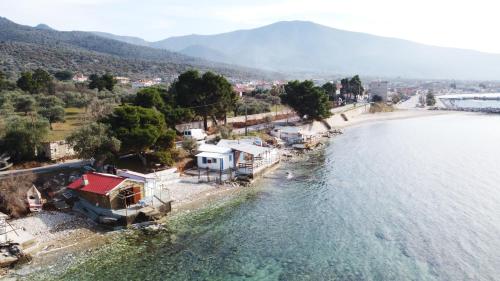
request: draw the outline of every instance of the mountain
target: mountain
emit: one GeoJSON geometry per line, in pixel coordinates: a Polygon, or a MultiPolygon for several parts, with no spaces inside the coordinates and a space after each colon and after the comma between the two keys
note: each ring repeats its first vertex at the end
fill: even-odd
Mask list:
{"type": "Polygon", "coordinates": [[[49,26],[45,24],[41,23],[42,24],[37,24],[39,25],[35,26],[36,29],[51,30],[56,30],[54,29],[49,26]]]}
{"type": "Polygon", "coordinates": [[[115,35],[110,33],[94,31],[90,33],[92,33],[98,36],[123,42],[131,44],[133,44],[141,46],[148,46],[151,44],[145,40],[141,38],[131,36],[127,36],[115,35]]]}
{"type": "Polygon", "coordinates": [[[204,59],[190,57],[185,55],[170,51],[127,43],[103,37],[90,32],[72,31],[57,31],[42,25],[35,27],[26,26],[17,24],[5,18],[0,17],[0,69],[15,74],[19,72],[40,67],[50,70],[68,70],[89,73],[108,71],[116,75],[125,75],[134,78],[139,78],[155,76],[169,79],[186,70],[196,68],[203,71],[211,70],[233,78],[244,77],[263,77],[269,73],[259,71],[252,69],[208,61],[204,59]]]}
{"type": "Polygon", "coordinates": [[[421,44],[410,41],[336,29],[310,22],[298,21],[280,22],[251,30],[241,30],[215,35],[194,35],[174,37],[148,44],[157,48],[165,49],[215,61],[282,72],[307,72],[341,74],[360,74],[374,76],[417,78],[474,79],[500,79],[500,55],[462,49],[438,47],[421,44]]]}

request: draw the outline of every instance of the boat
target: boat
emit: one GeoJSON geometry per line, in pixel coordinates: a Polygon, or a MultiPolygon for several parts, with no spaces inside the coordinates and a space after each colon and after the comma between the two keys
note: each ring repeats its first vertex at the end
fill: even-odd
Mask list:
{"type": "Polygon", "coordinates": [[[10,157],[8,156],[4,153],[5,154],[0,155],[0,171],[3,171],[8,169],[13,166],[13,163],[9,163],[10,157]]]}
{"type": "Polygon", "coordinates": [[[31,212],[41,212],[44,201],[42,197],[40,192],[38,190],[35,185],[31,185],[33,186],[27,191],[27,199],[29,208],[31,212]]]}
{"type": "Polygon", "coordinates": [[[0,162],[0,171],[2,171],[7,170],[13,166],[13,163],[4,162],[0,162]]]}

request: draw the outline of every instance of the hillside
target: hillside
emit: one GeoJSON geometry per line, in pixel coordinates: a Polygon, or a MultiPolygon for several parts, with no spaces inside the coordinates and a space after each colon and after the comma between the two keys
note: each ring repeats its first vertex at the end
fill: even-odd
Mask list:
{"type": "Polygon", "coordinates": [[[335,29],[310,22],[292,21],[290,22],[280,22],[259,28],[214,35],[193,35],[170,38],[149,44],[155,47],[180,52],[185,52],[192,56],[228,63],[277,71],[296,72],[326,72],[344,74],[360,73],[364,75],[414,78],[484,79],[500,79],[500,55],[484,53],[468,50],[430,46],[409,41],[335,29]]]}
{"type": "Polygon", "coordinates": [[[45,25],[40,25],[36,28],[17,24],[4,18],[0,18],[0,65],[4,71],[14,73],[25,70],[40,67],[51,70],[66,69],[88,73],[109,71],[117,75],[125,75],[135,78],[154,76],[169,78],[181,72],[191,68],[197,68],[203,70],[212,70],[231,77],[252,76],[261,77],[269,73],[261,74],[256,70],[217,63],[198,58],[191,57],[170,51],[131,44],[99,36],[89,32],[70,31],[70,32],[56,31],[45,25]]]}

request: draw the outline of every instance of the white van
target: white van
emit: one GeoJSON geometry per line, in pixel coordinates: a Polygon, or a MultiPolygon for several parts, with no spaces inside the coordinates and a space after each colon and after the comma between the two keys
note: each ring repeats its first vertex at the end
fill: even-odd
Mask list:
{"type": "Polygon", "coordinates": [[[192,138],[198,141],[207,139],[207,135],[203,129],[187,129],[189,130],[185,130],[183,133],[184,138],[192,138]]]}

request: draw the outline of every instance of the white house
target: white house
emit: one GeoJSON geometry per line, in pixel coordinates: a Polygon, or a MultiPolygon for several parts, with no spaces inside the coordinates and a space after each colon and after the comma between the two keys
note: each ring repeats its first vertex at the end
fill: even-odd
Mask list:
{"type": "Polygon", "coordinates": [[[130,82],[130,78],[126,77],[115,77],[116,81],[120,84],[129,84],[130,82]]]}
{"type": "Polygon", "coordinates": [[[77,73],[75,76],[74,74],[73,81],[78,82],[86,82],[88,79],[89,78],[81,73],[77,73]]]}
{"type": "Polygon", "coordinates": [[[280,160],[279,154],[276,149],[262,146],[262,142],[260,142],[261,146],[254,143],[260,143],[255,139],[243,139],[239,140],[221,140],[216,146],[229,148],[233,151],[235,160],[234,165],[238,174],[254,175],[275,164],[280,160]]]}
{"type": "Polygon", "coordinates": [[[196,155],[198,168],[203,169],[207,169],[213,170],[224,171],[229,169],[234,168],[234,159],[233,152],[231,148],[219,146],[208,144],[203,144],[199,146],[198,151],[199,153],[196,155]]]}

